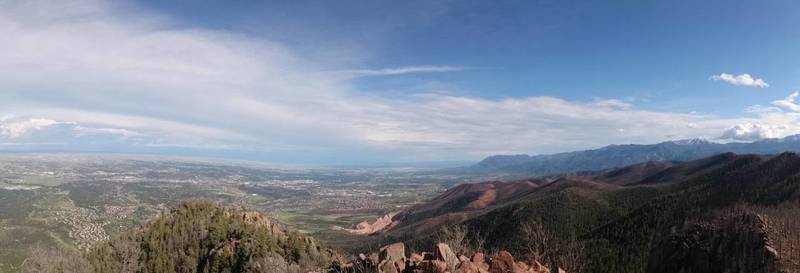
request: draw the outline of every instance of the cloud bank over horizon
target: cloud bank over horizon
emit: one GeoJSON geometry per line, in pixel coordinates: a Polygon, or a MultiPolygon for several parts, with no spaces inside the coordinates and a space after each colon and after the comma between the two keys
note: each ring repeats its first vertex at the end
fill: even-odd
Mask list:
{"type": "MultiPolygon", "coordinates": [[[[166,147],[191,149],[195,151],[224,151],[233,158],[240,151],[268,161],[280,161],[280,154],[302,154],[333,162],[467,160],[492,154],[557,152],[596,147],[617,143],[648,143],[697,137],[745,141],[800,133],[800,107],[795,102],[797,92],[768,106],[751,106],[746,117],[734,118],[705,114],[642,109],[634,101],[611,98],[596,98],[583,101],[549,96],[511,96],[495,98],[463,95],[435,89],[390,95],[363,89],[356,84],[360,77],[439,73],[457,73],[471,68],[456,64],[410,66],[367,70],[347,61],[307,59],[302,51],[283,43],[227,31],[181,26],[168,16],[145,10],[125,14],[126,7],[99,1],[86,0],[68,3],[33,1],[1,3],[0,16],[0,50],[7,53],[0,61],[0,124],[0,150],[61,150],[121,152],[154,151],[166,147]]],[[[736,76],[723,73],[713,78],[736,85],[763,87],[770,85],[747,74],[736,76]]],[[[349,60],[362,58],[356,53],[349,60]]]]}

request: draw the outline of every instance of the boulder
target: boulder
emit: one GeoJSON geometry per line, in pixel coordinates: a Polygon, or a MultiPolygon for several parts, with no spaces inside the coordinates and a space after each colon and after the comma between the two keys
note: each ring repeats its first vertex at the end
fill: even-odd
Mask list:
{"type": "Polygon", "coordinates": [[[396,268],[398,269],[398,272],[402,272],[404,271],[406,267],[406,263],[403,261],[395,261],[394,263],[396,268]]]}
{"type": "Polygon", "coordinates": [[[480,271],[478,267],[474,264],[468,260],[466,260],[460,262],[453,273],[480,273],[480,271]]]}
{"type": "Polygon", "coordinates": [[[513,273],[514,271],[515,264],[513,256],[509,252],[505,251],[501,251],[492,258],[490,269],[490,273],[513,273]]]}
{"type": "Polygon", "coordinates": [[[443,273],[447,271],[447,266],[445,262],[444,261],[434,260],[425,260],[419,263],[419,264],[414,271],[415,273],[418,269],[420,272],[427,273],[443,273]]]}
{"type": "Polygon", "coordinates": [[[546,267],[537,261],[535,261],[531,264],[530,271],[537,273],[550,273],[550,270],[546,267]]]}
{"type": "Polygon", "coordinates": [[[398,270],[396,266],[394,261],[388,260],[382,260],[378,267],[378,272],[381,273],[399,273],[402,272],[398,270]]]}
{"type": "Polygon", "coordinates": [[[448,245],[443,243],[438,243],[435,248],[435,255],[438,260],[445,261],[447,265],[449,271],[453,272],[458,264],[460,262],[458,258],[448,245]]]}
{"type": "Polygon", "coordinates": [[[424,257],[421,255],[417,253],[413,253],[409,256],[408,260],[413,263],[418,263],[424,260],[424,257]]]}
{"type": "Polygon", "coordinates": [[[476,265],[478,268],[480,272],[488,272],[490,267],[489,264],[486,263],[484,254],[482,253],[475,253],[472,257],[471,259],[472,263],[476,265]]]}
{"type": "Polygon", "coordinates": [[[471,261],[474,263],[483,263],[485,262],[485,258],[483,253],[478,252],[478,253],[473,254],[471,261]]]}
{"type": "Polygon", "coordinates": [[[441,273],[448,272],[448,270],[446,262],[438,260],[433,260],[431,262],[435,271],[431,273],[441,273]]]}
{"type": "Polygon", "coordinates": [[[380,250],[380,261],[390,260],[391,261],[405,261],[405,248],[403,243],[395,243],[390,245],[382,247],[380,250]]]}
{"type": "Polygon", "coordinates": [[[514,263],[514,265],[513,272],[518,273],[531,273],[533,272],[529,272],[530,268],[530,267],[527,263],[519,261],[518,261],[514,263]]]}
{"type": "Polygon", "coordinates": [[[405,247],[403,243],[397,243],[381,247],[379,253],[372,253],[368,255],[360,254],[348,263],[336,259],[332,264],[332,269],[342,273],[365,273],[369,272],[376,273],[552,273],[567,273],[559,268],[552,271],[537,261],[529,263],[521,261],[515,261],[513,256],[508,251],[501,251],[491,258],[486,257],[484,253],[476,253],[469,257],[463,255],[457,256],[447,244],[442,243],[436,244],[433,252],[412,253],[406,258],[405,253],[405,247]]]}
{"type": "MultiPolygon", "coordinates": [[[[509,255],[499,255],[493,260],[491,272],[494,273],[496,269],[498,273],[499,272],[509,272],[506,270],[511,270],[510,272],[517,273],[548,273],[552,272],[549,269],[538,262],[534,261],[534,262],[530,264],[525,262],[519,261],[514,262],[509,259],[514,259],[509,255]]],[[[478,267],[480,273],[484,272],[478,267]]]]}
{"type": "Polygon", "coordinates": [[[380,259],[379,260],[379,255],[376,253],[372,253],[368,256],[368,260],[372,263],[370,264],[377,265],[379,263],[380,259]]]}

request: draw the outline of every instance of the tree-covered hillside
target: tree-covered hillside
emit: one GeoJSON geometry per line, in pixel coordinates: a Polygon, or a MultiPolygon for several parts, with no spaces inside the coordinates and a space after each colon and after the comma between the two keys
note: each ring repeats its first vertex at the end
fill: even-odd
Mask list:
{"type": "Polygon", "coordinates": [[[249,272],[309,272],[328,266],[336,253],[321,246],[312,238],[295,231],[282,230],[259,213],[227,208],[218,204],[206,201],[187,201],[136,230],[127,233],[122,236],[100,244],[84,255],[48,250],[38,250],[24,263],[22,273],[110,273],[199,273],[224,272],[228,273],[249,272]]]}
{"type": "MultiPolygon", "coordinates": [[[[726,153],[699,160],[654,168],[625,167],[590,175],[562,177],[550,183],[526,190],[524,195],[509,195],[508,199],[494,199],[491,206],[481,209],[459,209],[439,212],[435,217],[448,220],[434,223],[411,215],[397,219],[396,227],[423,227],[435,231],[433,224],[438,223],[438,232],[421,233],[405,228],[388,229],[372,236],[388,241],[399,240],[412,245],[423,245],[456,232],[468,247],[509,250],[516,255],[555,264],[572,272],[784,272],[800,272],[800,227],[796,221],[800,207],[800,156],[792,152],[774,156],[742,155],[726,153]],[[467,215],[467,219],[457,219],[451,215],[467,215]],[[672,271],[663,271],[667,264],[672,271]]],[[[450,192],[450,198],[468,203],[486,196],[475,192],[458,196],[450,192]]],[[[488,182],[483,187],[488,191],[497,189],[497,183],[488,182]]]]}

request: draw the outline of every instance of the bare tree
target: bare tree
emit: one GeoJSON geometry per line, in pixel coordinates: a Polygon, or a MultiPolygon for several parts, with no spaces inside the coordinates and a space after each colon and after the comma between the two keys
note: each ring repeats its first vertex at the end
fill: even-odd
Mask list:
{"type": "Polygon", "coordinates": [[[576,236],[570,236],[569,239],[561,239],[550,232],[538,221],[532,221],[523,224],[520,228],[523,238],[519,241],[522,250],[526,252],[524,256],[533,261],[537,261],[546,264],[555,265],[560,267],[568,272],[582,272],[584,269],[584,259],[585,247],[584,243],[578,240],[576,236]]]}
{"type": "Polygon", "coordinates": [[[472,244],[474,252],[485,252],[486,239],[478,233],[476,231],[473,235],[472,244]]]}
{"type": "Polygon", "coordinates": [[[547,231],[541,223],[537,221],[533,221],[522,224],[520,228],[522,233],[523,239],[518,241],[522,245],[521,249],[526,251],[526,255],[529,259],[542,262],[546,262],[546,260],[551,254],[550,248],[554,247],[554,243],[556,239],[551,233],[547,231]]]}
{"type": "Polygon", "coordinates": [[[559,266],[568,272],[577,273],[583,272],[585,268],[584,269],[585,244],[577,239],[575,236],[571,236],[569,240],[561,243],[561,252],[557,259],[558,261],[558,266],[559,266]]]}
{"type": "Polygon", "coordinates": [[[447,225],[440,230],[436,237],[437,242],[445,243],[451,248],[456,255],[471,255],[473,252],[468,239],[468,232],[465,226],[459,225],[447,225]]]}
{"type": "Polygon", "coordinates": [[[800,272],[800,221],[797,220],[800,213],[800,203],[794,202],[789,203],[776,206],[758,207],[750,208],[758,213],[766,222],[766,229],[769,235],[773,248],[779,253],[781,265],[789,272],[800,272]]]}

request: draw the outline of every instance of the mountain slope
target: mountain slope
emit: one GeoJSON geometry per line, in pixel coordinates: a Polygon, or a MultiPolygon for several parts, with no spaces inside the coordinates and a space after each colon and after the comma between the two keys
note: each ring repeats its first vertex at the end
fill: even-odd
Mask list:
{"type": "MultiPolygon", "coordinates": [[[[616,220],[588,234],[586,238],[604,245],[594,250],[599,253],[606,253],[610,256],[621,257],[612,261],[596,260],[597,272],[632,272],[636,270],[642,271],[648,263],[652,264],[659,257],[652,254],[657,250],[654,246],[663,244],[670,234],[681,233],[692,234],[685,227],[693,222],[712,217],[716,212],[729,210],[737,206],[748,208],[760,208],[784,204],[797,204],[800,194],[800,184],[798,178],[800,174],[800,157],[792,153],[785,153],[777,156],[769,157],[750,155],[738,156],[711,172],[670,185],[670,194],[657,198],[626,216],[616,220]]],[[[712,226],[711,230],[717,230],[725,235],[725,226],[712,226]]],[[[750,245],[755,249],[769,244],[765,240],[758,245],[750,245]]],[[[743,249],[720,247],[730,252],[743,251],[743,249]]],[[[749,234],[765,233],[765,231],[750,229],[749,234]]],[[[794,251],[785,255],[797,255],[794,251]]],[[[800,231],[794,231],[796,237],[800,231]]]]}
{"type": "Polygon", "coordinates": [[[775,154],[787,151],[800,152],[800,134],[779,139],[770,139],[758,141],[751,143],[733,143],[721,144],[699,139],[672,141],[649,145],[612,145],[597,149],[546,155],[529,156],[525,155],[497,155],[488,157],[473,166],[460,169],[461,171],[474,172],[496,172],[505,173],[517,176],[535,176],[609,169],[649,161],[686,161],[698,159],[720,153],[731,152],[742,154],[775,154]]]}
{"type": "MultiPolygon", "coordinates": [[[[558,247],[568,244],[580,245],[569,250],[581,254],[584,272],[799,272],[800,251],[795,247],[800,241],[800,229],[792,228],[800,210],[800,156],[791,152],[773,156],[741,155],[727,153],[684,163],[647,163],[579,176],[566,176],[514,194],[507,194],[507,199],[494,201],[496,205],[477,212],[456,206],[447,211],[437,211],[438,215],[467,215],[463,218],[450,218],[439,225],[440,231],[446,231],[448,225],[458,224],[469,231],[465,238],[476,238],[479,245],[487,249],[507,249],[519,254],[538,253],[536,249],[555,256],[569,254],[558,247]],[[532,225],[541,227],[551,243],[537,246],[530,229],[532,225]]],[[[392,238],[412,238],[406,242],[420,241],[421,234],[437,235],[435,226],[425,225],[425,232],[416,232],[414,236],[408,236],[410,229],[390,229],[380,235],[392,238]]],[[[426,218],[413,216],[419,209],[403,211],[397,215],[412,214],[396,220],[408,222],[396,226],[415,227],[426,218]]],[[[447,193],[449,199],[456,201],[459,191],[447,193]]],[[[484,185],[470,188],[490,188],[484,185]]],[[[470,194],[480,196],[480,192],[470,194]]]]}
{"type": "MultiPolygon", "coordinates": [[[[469,183],[456,186],[426,203],[408,208],[398,213],[389,215],[391,224],[373,232],[386,232],[390,230],[394,233],[406,233],[416,235],[426,234],[436,229],[443,224],[455,221],[462,221],[481,214],[494,208],[504,205],[537,188],[541,185],[549,183],[549,179],[531,179],[517,181],[512,183],[497,181],[493,181],[481,183],[469,183]]],[[[378,219],[379,223],[384,219],[378,219]]]]}

